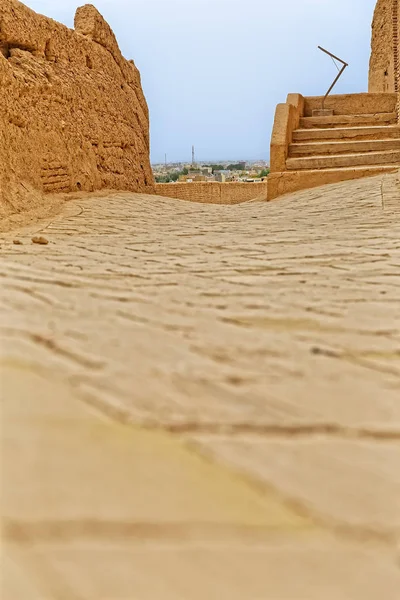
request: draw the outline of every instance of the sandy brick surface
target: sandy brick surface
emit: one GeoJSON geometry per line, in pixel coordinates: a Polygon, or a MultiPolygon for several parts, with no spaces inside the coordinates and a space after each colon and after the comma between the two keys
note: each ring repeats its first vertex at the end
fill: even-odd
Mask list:
{"type": "Polygon", "coordinates": [[[69,201],[58,216],[0,236],[1,364],[2,430],[3,597],[7,600],[187,600],[227,598],[235,600],[396,600],[400,586],[399,552],[400,532],[400,191],[398,175],[387,175],[293,194],[273,203],[253,202],[232,206],[212,206],[126,192],[69,201]],[[31,244],[33,235],[47,238],[48,245],[31,244]]]}

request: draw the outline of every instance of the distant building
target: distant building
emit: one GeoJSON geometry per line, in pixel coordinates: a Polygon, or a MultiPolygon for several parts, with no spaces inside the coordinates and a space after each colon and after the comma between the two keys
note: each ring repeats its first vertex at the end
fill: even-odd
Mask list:
{"type": "Polygon", "coordinates": [[[218,170],[220,171],[215,171],[214,174],[215,180],[222,183],[227,181],[227,179],[231,177],[231,171],[229,170],[218,170]]]}
{"type": "Polygon", "coordinates": [[[206,176],[201,174],[200,172],[191,172],[187,175],[182,175],[180,176],[178,181],[181,182],[188,182],[186,183],[199,182],[205,181],[207,180],[206,176]]]}

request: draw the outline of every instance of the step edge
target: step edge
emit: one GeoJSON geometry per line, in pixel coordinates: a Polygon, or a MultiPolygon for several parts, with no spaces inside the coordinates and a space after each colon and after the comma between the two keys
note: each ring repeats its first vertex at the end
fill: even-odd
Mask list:
{"type": "Polygon", "coordinates": [[[339,114],[328,116],[303,116],[299,118],[306,119],[341,119],[346,118],[344,119],[351,118],[378,118],[383,116],[387,117],[392,116],[396,116],[396,111],[390,111],[392,112],[369,113],[345,114],[339,114]]]}
{"type": "MultiPolygon", "coordinates": [[[[316,146],[320,145],[333,144],[337,145],[348,144],[359,144],[359,145],[367,143],[377,144],[380,143],[394,142],[398,141],[397,138],[382,138],[384,139],[360,140],[342,140],[338,141],[334,140],[330,141],[328,140],[324,141],[314,140],[316,141],[293,142],[288,145],[293,146],[299,147],[298,146],[302,147],[308,145],[316,145],[316,146]]],[[[400,145],[399,148],[400,151],[400,145]]]]}
{"type": "MultiPolygon", "coordinates": [[[[301,169],[300,172],[303,173],[340,172],[344,171],[365,170],[370,170],[374,171],[383,170],[387,170],[394,171],[400,169],[400,165],[398,165],[394,164],[387,164],[357,165],[346,167],[331,167],[319,169],[301,169]]],[[[283,173],[292,173],[297,171],[292,170],[280,172],[283,173]]],[[[275,173],[271,173],[272,176],[275,173]]]]}
{"type": "Polygon", "coordinates": [[[295,129],[292,133],[307,132],[326,132],[333,131],[337,132],[346,131],[360,131],[373,129],[378,130],[382,129],[385,130],[389,129],[390,130],[398,130],[400,134],[400,125],[396,124],[390,124],[388,125],[376,125],[366,126],[335,128],[313,128],[312,130],[304,128],[295,129]]]}
{"type": "MultiPolygon", "coordinates": [[[[287,160],[306,160],[323,159],[330,158],[328,159],[338,158],[342,158],[343,156],[350,157],[355,157],[360,156],[362,157],[366,155],[372,156],[376,156],[380,155],[387,156],[393,154],[393,150],[386,151],[382,150],[383,151],[369,152],[353,153],[345,154],[333,155],[335,154],[329,155],[317,155],[309,157],[288,157],[287,160]]],[[[398,152],[400,157],[400,150],[398,152]]]]}

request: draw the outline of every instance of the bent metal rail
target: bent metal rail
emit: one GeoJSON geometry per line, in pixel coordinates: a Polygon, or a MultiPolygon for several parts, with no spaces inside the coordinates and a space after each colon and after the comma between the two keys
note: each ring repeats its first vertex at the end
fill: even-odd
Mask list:
{"type": "Polygon", "coordinates": [[[346,62],[334,55],[330,52],[320,46],[317,47],[323,52],[330,56],[333,60],[337,60],[339,62],[343,65],[342,69],[339,72],[337,76],[334,81],[325,95],[323,100],[322,103],[322,109],[326,108],[325,107],[325,103],[326,99],[329,95],[347,67],[350,66],[346,62]]]}

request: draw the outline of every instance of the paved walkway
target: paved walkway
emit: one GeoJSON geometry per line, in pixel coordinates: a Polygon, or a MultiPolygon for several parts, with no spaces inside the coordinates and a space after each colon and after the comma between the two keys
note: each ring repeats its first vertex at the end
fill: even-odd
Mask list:
{"type": "Polygon", "coordinates": [[[57,218],[0,237],[2,443],[3,597],[9,600],[397,600],[400,587],[400,188],[397,176],[385,176],[298,193],[271,204],[255,202],[234,206],[213,206],[133,194],[70,201],[57,218]],[[49,245],[31,244],[33,234],[47,237],[49,245]]]}

